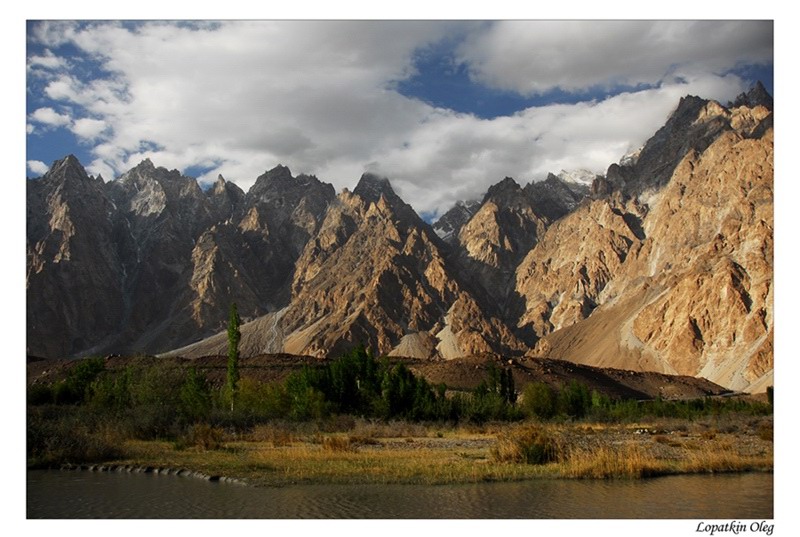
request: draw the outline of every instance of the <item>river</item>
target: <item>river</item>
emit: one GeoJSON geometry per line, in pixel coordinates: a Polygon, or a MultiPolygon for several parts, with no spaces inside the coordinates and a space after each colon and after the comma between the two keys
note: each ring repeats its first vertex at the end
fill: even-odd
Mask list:
{"type": "Polygon", "coordinates": [[[395,518],[416,519],[490,519],[773,519],[773,474],[745,474],[674,476],[642,480],[540,480],[520,482],[437,486],[401,485],[307,485],[276,488],[260,488],[172,475],[101,473],[82,471],[28,471],[27,476],[27,518],[148,518],[245,518],[278,519],[312,518],[387,519],[395,518]]]}

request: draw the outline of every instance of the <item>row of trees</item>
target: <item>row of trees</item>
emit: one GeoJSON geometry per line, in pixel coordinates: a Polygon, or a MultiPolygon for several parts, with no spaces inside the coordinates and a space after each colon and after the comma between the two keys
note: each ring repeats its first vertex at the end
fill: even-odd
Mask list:
{"type": "Polygon", "coordinates": [[[102,358],[83,359],[73,367],[65,379],[50,385],[35,385],[29,389],[28,400],[34,407],[51,404],[66,405],[85,413],[83,420],[112,423],[125,429],[125,434],[140,438],[168,437],[178,435],[190,425],[200,423],[226,427],[245,428],[270,420],[316,420],[339,414],[385,419],[483,422],[493,420],[516,420],[528,417],[540,420],[587,419],[606,421],[636,420],[646,416],[689,418],[732,411],[765,414],[771,412],[771,405],[741,401],[705,398],[686,401],[653,401],[617,400],[590,390],[586,385],[573,381],[557,388],[537,381],[527,384],[518,399],[510,369],[489,363],[485,380],[472,392],[447,393],[445,384],[433,385],[416,375],[403,364],[375,358],[361,347],[320,366],[304,368],[291,374],[283,382],[261,383],[247,377],[238,379],[238,364],[231,360],[234,366],[222,388],[214,388],[200,369],[156,364],[129,366],[121,370],[107,370],[102,358]]]}
{"type": "Polygon", "coordinates": [[[73,367],[65,379],[50,385],[35,385],[29,389],[29,402],[35,405],[54,403],[78,406],[97,417],[123,424],[133,436],[148,438],[173,435],[194,423],[205,423],[217,426],[246,427],[272,419],[313,420],[340,414],[386,419],[465,421],[516,420],[529,417],[541,420],[590,418],[598,420],[619,421],[651,416],[693,417],[730,410],[763,413],[771,412],[771,406],[707,399],[679,402],[658,400],[642,402],[611,399],[575,381],[556,387],[540,382],[529,383],[518,393],[511,368],[502,367],[493,361],[487,363],[485,379],[471,392],[448,393],[445,384],[432,385],[424,378],[416,376],[403,363],[393,363],[386,358],[376,359],[361,346],[325,364],[296,371],[282,382],[259,383],[250,378],[240,378],[239,364],[240,320],[235,303],[229,311],[227,372],[224,386],[214,389],[201,370],[163,365],[132,365],[122,370],[106,370],[104,360],[99,358],[84,359],[73,367]]]}

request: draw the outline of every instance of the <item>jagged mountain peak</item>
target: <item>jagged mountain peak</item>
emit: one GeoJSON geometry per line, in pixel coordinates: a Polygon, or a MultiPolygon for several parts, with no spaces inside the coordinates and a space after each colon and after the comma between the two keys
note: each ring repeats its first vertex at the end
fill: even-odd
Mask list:
{"type": "Polygon", "coordinates": [[[296,177],[296,181],[301,185],[318,184],[323,183],[314,175],[304,174],[300,174],[296,177]]]}
{"type": "Polygon", "coordinates": [[[83,181],[91,179],[75,155],[70,154],[62,159],[54,161],[47,173],[46,171],[45,177],[59,179],[63,181],[74,180],[83,181]]]}
{"type": "Polygon", "coordinates": [[[389,215],[403,223],[401,227],[409,229],[416,226],[429,228],[410,205],[409,205],[394,191],[388,178],[367,171],[362,175],[352,194],[363,201],[369,207],[375,204],[375,209],[384,214],[389,215]]]}
{"type": "Polygon", "coordinates": [[[326,195],[333,195],[334,193],[332,185],[320,181],[316,176],[303,174],[294,177],[288,167],[280,164],[258,177],[256,181],[247,194],[249,198],[264,201],[286,196],[298,198],[307,193],[304,191],[310,187],[318,190],[321,189],[326,191],[326,195]]]}
{"type": "Polygon", "coordinates": [[[481,202],[477,200],[460,200],[455,203],[453,207],[439,217],[432,227],[438,236],[444,240],[453,243],[457,242],[459,230],[471,219],[481,206],[481,202]]]}
{"type": "Polygon", "coordinates": [[[380,176],[370,172],[365,172],[361,177],[353,192],[356,195],[360,197],[368,203],[377,203],[382,195],[389,200],[400,199],[394,191],[388,178],[384,176],[380,176]]]}
{"type": "Polygon", "coordinates": [[[733,130],[730,112],[715,101],[704,99],[690,94],[682,98],[663,126],[645,143],[635,160],[628,165],[611,164],[606,172],[605,181],[599,181],[593,185],[593,195],[607,195],[617,190],[625,196],[637,196],[646,192],[655,192],[661,189],[670,179],[675,168],[684,157],[691,152],[701,153],[724,132],[733,130]]]}
{"type": "Polygon", "coordinates": [[[165,167],[157,166],[148,158],[145,158],[137,165],[120,176],[115,183],[121,185],[125,185],[129,184],[136,185],[151,183],[157,183],[163,186],[164,183],[183,182],[190,182],[196,184],[195,180],[182,175],[180,171],[176,169],[169,170],[165,167]]]}
{"type": "Polygon", "coordinates": [[[236,200],[236,203],[245,196],[243,190],[234,183],[226,180],[220,173],[217,179],[210,189],[207,192],[208,196],[212,198],[229,197],[233,197],[232,201],[236,200]]]}
{"type": "Polygon", "coordinates": [[[503,203],[502,202],[506,201],[508,196],[515,196],[521,191],[521,187],[512,177],[505,177],[504,179],[493,185],[489,188],[483,200],[483,204],[490,200],[503,203]]]}
{"type": "Polygon", "coordinates": [[[258,177],[253,185],[247,193],[250,198],[259,198],[264,199],[272,197],[288,188],[295,186],[296,180],[292,175],[288,167],[279,164],[258,177]]]}
{"type": "Polygon", "coordinates": [[[757,81],[755,85],[747,92],[744,92],[737,96],[736,98],[732,103],[728,103],[728,108],[744,106],[751,108],[760,105],[765,107],[772,112],[773,108],[773,98],[769,93],[761,82],[762,81],[757,81]]]}
{"type": "Polygon", "coordinates": [[[689,94],[680,98],[678,105],[668,119],[668,123],[675,118],[679,118],[688,114],[694,114],[709,102],[708,100],[694,95],[689,94]]]}
{"type": "Polygon", "coordinates": [[[571,212],[588,192],[588,187],[580,183],[566,181],[553,173],[549,173],[544,181],[530,183],[523,188],[525,194],[538,214],[547,218],[552,222],[571,212]]]}
{"type": "Polygon", "coordinates": [[[136,169],[149,169],[153,170],[156,168],[150,158],[144,158],[138,165],[133,168],[136,169]]]}
{"type": "Polygon", "coordinates": [[[596,177],[597,174],[586,169],[578,169],[574,170],[562,170],[556,177],[566,183],[583,185],[587,187],[591,185],[596,177]]]}
{"type": "Polygon", "coordinates": [[[262,174],[256,181],[272,182],[293,180],[294,179],[289,168],[279,163],[278,165],[262,174]]]}

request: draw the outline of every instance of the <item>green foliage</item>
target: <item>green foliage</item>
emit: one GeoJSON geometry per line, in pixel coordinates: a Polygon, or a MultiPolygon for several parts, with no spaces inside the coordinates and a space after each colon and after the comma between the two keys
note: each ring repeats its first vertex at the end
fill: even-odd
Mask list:
{"type": "MultiPolygon", "coordinates": [[[[377,360],[362,347],[315,367],[306,367],[293,373],[283,382],[263,383],[247,377],[238,380],[238,366],[234,367],[236,404],[231,410],[230,375],[219,388],[212,387],[201,370],[196,367],[141,363],[119,370],[107,369],[102,358],[77,361],[64,380],[50,385],[32,385],[28,392],[29,408],[53,415],[36,423],[30,432],[34,450],[43,461],[56,452],[63,461],[77,457],[62,428],[55,430],[46,421],[67,413],[78,416],[76,432],[77,445],[84,444],[87,450],[103,451],[103,427],[113,429],[127,438],[181,440],[187,445],[200,446],[209,437],[202,428],[196,430],[197,442],[186,435],[193,425],[203,424],[213,429],[244,430],[272,420],[317,421],[357,416],[387,420],[484,422],[518,420],[526,416],[540,420],[563,419],[586,419],[620,422],[662,417],[688,419],[734,412],[760,416],[772,414],[772,405],[739,398],[708,398],[683,401],[642,401],[613,399],[574,381],[555,389],[541,382],[527,384],[518,405],[512,369],[488,363],[486,379],[471,393],[448,394],[445,384],[433,386],[400,363],[385,358],[377,360]],[[45,445],[47,434],[53,434],[53,446],[45,445]]],[[[532,446],[530,455],[521,448],[525,460],[541,460],[532,446]]]]}
{"type": "Polygon", "coordinates": [[[542,382],[532,382],[525,386],[523,391],[522,408],[525,413],[529,416],[538,418],[542,420],[547,420],[552,418],[556,415],[557,408],[556,404],[557,400],[557,394],[551,387],[542,382]]]}
{"type": "Polygon", "coordinates": [[[566,416],[574,418],[582,418],[587,415],[591,407],[592,400],[587,386],[572,379],[567,385],[563,386],[559,394],[557,404],[559,412],[566,416]]]}
{"type": "Polygon", "coordinates": [[[766,390],[767,395],[769,404],[771,406],[773,406],[774,391],[774,387],[772,386],[768,386],[766,390]]]}
{"type": "MultiPolygon", "coordinates": [[[[309,382],[309,377],[301,375],[291,375],[287,380],[285,384],[285,389],[289,399],[288,418],[295,420],[300,420],[319,419],[330,414],[330,406],[326,400],[325,394],[309,382]]],[[[309,374],[312,370],[307,371],[309,374]]]]}
{"type": "Polygon", "coordinates": [[[512,405],[516,403],[517,399],[517,394],[514,380],[513,376],[513,372],[511,368],[505,370],[506,376],[506,392],[505,397],[508,403],[512,405]]]}
{"type": "Polygon", "coordinates": [[[87,407],[101,414],[106,414],[116,419],[120,427],[125,428],[128,434],[136,438],[168,438],[173,436],[187,424],[208,418],[212,405],[212,391],[204,376],[193,367],[188,369],[155,366],[139,367],[131,366],[121,371],[104,371],[91,385],[91,395],[87,401],[87,407]]]}
{"type": "Polygon", "coordinates": [[[56,403],[53,385],[37,383],[36,384],[32,384],[27,387],[27,403],[30,405],[41,405],[51,403],[56,403]]]}
{"type": "Polygon", "coordinates": [[[386,418],[405,418],[414,420],[433,419],[450,419],[452,407],[446,400],[444,385],[433,389],[425,379],[416,377],[404,364],[391,364],[386,360],[378,361],[361,346],[327,364],[319,367],[307,367],[289,377],[285,384],[290,401],[290,416],[295,419],[304,419],[308,416],[318,416],[333,413],[348,413],[364,416],[386,418]]]}
{"type": "Polygon", "coordinates": [[[511,405],[498,393],[478,389],[468,398],[459,398],[457,401],[457,413],[462,420],[478,423],[483,423],[488,421],[505,420],[515,420],[521,418],[521,415],[517,408],[511,405]]]}
{"type": "Polygon", "coordinates": [[[60,404],[64,403],[71,404],[81,403],[88,399],[91,395],[90,388],[95,379],[102,373],[105,368],[105,363],[103,358],[97,357],[80,359],[69,371],[65,380],[56,384],[53,388],[53,398],[55,403],[60,404]]]}
{"type": "Polygon", "coordinates": [[[240,325],[240,319],[235,301],[231,305],[229,313],[229,319],[227,331],[228,337],[228,348],[227,381],[226,386],[230,402],[230,408],[233,412],[239,378],[239,343],[241,338],[240,325]]]}
{"type": "Polygon", "coordinates": [[[709,397],[686,400],[665,400],[660,398],[640,401],[630,399],[622,400],[614,400],[606,396],[601,395],[592,399],[592,407],[588,417],[599,420],[616,422],[640,420],[646,418],[673,418],[691,420],[706,416],[718,416],[729,413],[745,414],[757,416],[768,415],[772,413],[772,408],[769,404],[737,398],[719,398],[709,397]]]}
{"type": "Polygon", "coordinates": [[[48,467],[68,463],[77,464],[112,460],[125,457],[117,438],[111,437],[99,430],[94,430],[79,412],[80,407],[68,406],[70,407],[39,407],[29,410],[27,418],[27,449],[28,463],[30,467],[48,467]]]}
{"type": "Polygon", "coordinates": [[[465,420],[480,423],[491,420],[514,420],[522,418],[521,413],[515,404],[517,397],[512,370],[498,367],[494,360],[490,360],[486,365],[487,376],[474,390],[471,398],[458,398],[453,401],[455,408],[451,408],[451,413],[456,415],[465,420]]]}
{"type": "Polygon", "coordinates": [[[132,404],[131,389],[131,385],[133,373],[133,368],[128,367],[121,373],[106,372],[95,380],[92,385],[92,392],[89,404],[96,408],[106,409],[118,412],[131,408],[132,404]]]}
{"type": "Polygon", "coordinates": [[[205,377],[197,371],[196,367],[191,367],[188,371],[179,393],[180,407],[181,414],[189,421],[201,420],[207,416],[211,410],[212,398],[210,387],[205,377]]]}

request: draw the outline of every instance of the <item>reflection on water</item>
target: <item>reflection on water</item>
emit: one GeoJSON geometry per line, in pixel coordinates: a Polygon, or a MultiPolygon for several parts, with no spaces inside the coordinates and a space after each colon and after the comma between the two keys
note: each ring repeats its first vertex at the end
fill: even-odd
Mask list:
{"type": "Polygon", "coordinates": [[[723,519],[730,518],[773,519],[773,474],[754,474],[711,476],[673,476],[648,480],[602,481],[541,480],[512,483],[489,483],[449,486],[387,485],[310,485],[277,488],[255,488],[232,484],[208,482],[188,477],[142,474],[44,471],[30,471],[27,475],[27,518],[407,518],[418,519],[441,518],[609,519],[658,518],[723,519]]]}

